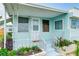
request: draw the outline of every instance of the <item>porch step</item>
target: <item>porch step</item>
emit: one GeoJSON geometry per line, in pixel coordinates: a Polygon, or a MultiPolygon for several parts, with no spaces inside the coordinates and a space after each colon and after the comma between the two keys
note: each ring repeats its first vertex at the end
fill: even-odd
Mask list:
{"type": "Polygon", "coordinates": [[[43,48],[45,51],[46,52],[46,56],[59,56],[60,54],[54,48],[52,48],[52,46],[50,42],[47,41],[41,40],[41,44],[43,43],[43,45],[41,45],[41,48],[43,46],[43,48]],[[44,45],[44,46],[43,45],[44,45]]]}
{"type": "Polygon", "coordinates": [[[46,54],[48,56],[59,56],[60,54],[54,51],[51,51],[46,54]]]}
{"type": "Polygon", "coordinates": [[[49,48],[46,52],[47,54],[45,55],[50,56],[58,56],[61,55],[57,52],[56,52],[54,48],[49,48]]]}
{"type": "Polygon", "coordinates": [[[49,46],[48,46],[46,50],[46,55],[49,56],[59,56],[60,54],[53,48],[49,46]]]}
{"type": "Polygon", "coordinates": [[[47,48],[46,51],[55,51],[55,49],[51,48],[47,48]]]}

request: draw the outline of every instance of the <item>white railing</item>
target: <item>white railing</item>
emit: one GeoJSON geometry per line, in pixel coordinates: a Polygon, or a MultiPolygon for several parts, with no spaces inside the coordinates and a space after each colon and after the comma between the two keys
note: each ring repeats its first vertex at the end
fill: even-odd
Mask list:
{"type": "Polygon", "coordinates": [[[46,43],[44,40],[40,40],[39,45],[41,48],[46,49],[47,44],[46,43]]]}
{"type": "MultiPolygon", "coordinates": [[[[48,46],[48,44],[46,40],[42,40],[42,38],[39,42],[39,47],[45,50],[45,51],[49,49],[48,46]]],[[[50,44],[51,44],[51,43],[50,42],[50,44]]]]}

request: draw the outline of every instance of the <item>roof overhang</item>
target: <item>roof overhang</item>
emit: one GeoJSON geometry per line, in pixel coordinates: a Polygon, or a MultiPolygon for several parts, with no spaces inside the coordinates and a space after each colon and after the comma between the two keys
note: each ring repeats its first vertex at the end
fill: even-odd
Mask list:
{"type": "Polygon", "coordinates": [[[75,16],[73,16],[69,18],[75,19],[79,19],[79,17],[75,16]]]}
{"type": "Polygon", "coordinates": [[[31,16],[36,17],[44,17],[49,18],[57,16],[64,13],[68,13],[65,11],[56,9],[43,6],[40,5],[27,3],[28,4],[18,3],[4,3],[4,5],[9,15],[13,15],[14,12],[16,16],[18,14],[20,16],[27,17],[31,16]]]}

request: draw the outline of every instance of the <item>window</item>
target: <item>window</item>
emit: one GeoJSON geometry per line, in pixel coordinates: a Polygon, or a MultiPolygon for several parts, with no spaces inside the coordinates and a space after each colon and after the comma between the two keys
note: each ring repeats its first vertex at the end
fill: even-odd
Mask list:
{"type": "Polygon", "coordinates": [[[49,20],[43,20],[43,32],[49,32],[49,20]]]}
{"type": "Polygon", "coordinates": [[[33,31],[38,31],[39,27],[38,28],[39,23],[38,25],[39,21],[35,19],[33,21],[33,31]]]}
{"type": "Polygon", "coordinates": [[[28,25],[29,21],[28,23],[29,19],[28,18],[20,17],[18,19],[18,32],[28,32],[29,28],[28,29],[29,23],[28,25]]]}
{"type": "Polygon", "coordinates": [[[38,25],[33,25],[33,29],[34,31],[38,31],[38,25]]]}
{"type": "Polygon", "coordinates": [[[62,27],[62,20],[58,20],[60,21],[55,21],[55,29],[60,30],[58,29],[62,29],[63,25],[62,27]]]}
{"type": "Polygon", "coordinates": [[[75,29],[79,29],[79,20],[77,19],[75,20],[71,20],[71,28],[75,29]]]}
{"type": "Polygon", "coordinates": [[[9,30],[10,31],[12,31],[11,27],[9,30]]]}
{"type": "Polygon", "coordinates": [[[20,17],[19,18],[18,23],[28,23],[28,18],[20,17]]]}

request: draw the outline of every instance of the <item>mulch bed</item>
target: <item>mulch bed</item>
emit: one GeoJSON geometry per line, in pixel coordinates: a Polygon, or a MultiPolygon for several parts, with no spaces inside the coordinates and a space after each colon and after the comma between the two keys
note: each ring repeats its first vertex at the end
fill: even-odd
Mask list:
{"type": "Polygon", "coordinates": [[[33,51],[26,52],[23,54],[21,54],[17,53],[18,56],[27,56],[35,54],[42,52],[42,50],[41,49],[37,49],[33,51]]]}

